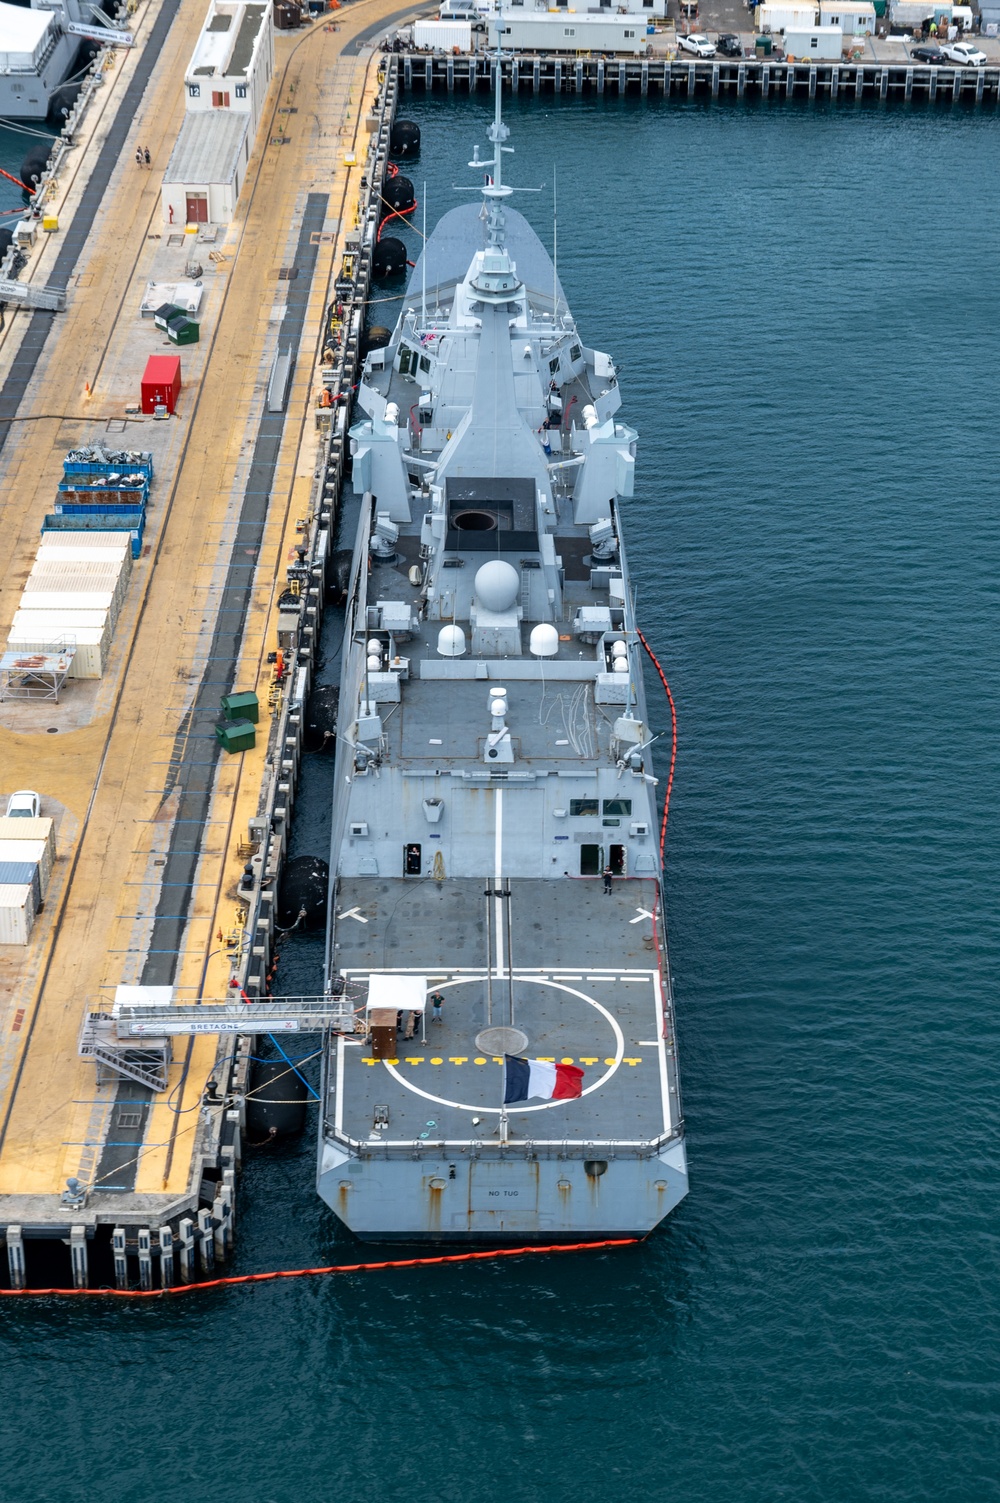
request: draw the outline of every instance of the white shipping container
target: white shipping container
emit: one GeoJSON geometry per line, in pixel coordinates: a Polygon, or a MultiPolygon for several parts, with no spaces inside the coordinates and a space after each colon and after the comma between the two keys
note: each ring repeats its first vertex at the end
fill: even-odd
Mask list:
{"type": "MultiPolygon", "coordinates": [[[[109,638],[106,630],[91,628],[78,628],[71,633],[75,639],[75,651],[69,674],[70,679],[99,679],[103,676],[107,663],[107,649],[105,644],[109,638]]],[[[21,654],[32,652],[37,653],[48,651],[50,643],[48,638],[36,639],[21,635],[15,636],[12,631],[7,640],[7,650],[21,654]]]]}
{"type": "Polygon", "coordinates": [[[813,27],[817,24],[817,10],[815,5],[761,4],[756,9],[756,26],[758,31],[776,33],[789,30],[798,31],[813,27]]]}
{"type": "Polygon", "coordinates": [[[814,27],[810,30],[786,30],[784,40],[786,56],[800,60],[839,60],[843,50],[843,33],[840,28],[828,27],[814,27]]]}
{"type": "Polygon", "coordinates": [[[936,8],[932,0],[892,0],[891,9],[891,19],[893,23],[901,27],[912,28],[921,26],[924,20],[933,20],[936,8]]]}
{"type": "Polygon", "coordinates": [[[819,0],[820,25],[827,26],[840,27],[846,36],[875,34],[877,17],[871,0],[819,0]]]}
{"type": "Polygon", "coordinates": [[[0,885],[0,944],[28,945],[35,917],[35,909],[33,889],[31,885],[0,885]]]}
{"type": "Polygon", "coordinates": [[[456,49],[464,54],[472,51],[472,23],[467,21],[443,20],[416,20],[413,25],[413,43],[415,48],[427,48],[438,51],[451,51],[456,49]]]}
{"type": "Polygon", "coordinates": [[[38,614],[65,616],[82,612],[103,614],[107,619],[107,624],[112,634],[117,623],[118,607],[114,593],[107,589],[99,591],[72,593],[26,589],[19,602],[18,613],[27,612],[38,614]]]}
{"type": "Polygon", "coordinates": [[[42,590],[72,593],[109,589],[114,591],[119,606],[127,590],[130,568],[126,569],[124,562],[96,560],[79,563],[54,562],[36,559],[25,586],[25,590],[42,590]]]}
{"type": "Polygon", "coordinates": [[[132,571],[133,562],[130,542],[126,536],[125,544],[111,543],[99,548],[82,548],[77,545],[43,540],[38,549],[36,556],[36,563],[81,564],[103,563],[108,564],[117,564],[127,583],[132,571]]]}
{"type": "Polygon", "coordinates": [[[24,861],[38,866],[42,901],[44,901],[48,888],[52,866],[52,859],[47,842],[43,840],[8,840],[0,839],[0,863],[24,861]]]}
{"type": "Polygon", "coordinates": [[[39,550],[50,547],[71,547],[89,550],[98,550],[123,545],[131,558],[131,534],[127,531],[112,531],[66,530],[55,532],[47,532],[43,534],[39,550]]]}
{"type": "Polygon", "coordinates": [[[49,871],[56,857],[55,829],[53,820],[47,816],[34,819],[2,816],[0,820],[0,840],[7,841],[14,840],[43,841],[48,853],[48,867],[49,871]]]}
{"type": "Polygon", "coordinates": [[[560,11],[516,16],[506,14],[488,21],[490,45],[496,46],[498,27],[501,31],[503,46],[514,50],[538,52],[588,52],[593,51],[638,54],[646,52],[646,19],[639,15],[607,15],[560,11]]]}
{"type": "MultiPolygon", "coordinates": [[[[109,611],[100,609],[88,610],[46,611],[20,608],[15,614],[9,637],[19,640],[44,641],[54,644],[62,642],[88,653],[90,666],[97,662],[106,664],[110,656],[113,634],[109,611]],[[101,632],[100,652],[96,657],[92,647],[79,649],[79,634],[101,632]]],[[[80,677],[74,661],[69,677],[80,677]]],[[[84,676],[101,676],[89,673],[84,676]]]]}

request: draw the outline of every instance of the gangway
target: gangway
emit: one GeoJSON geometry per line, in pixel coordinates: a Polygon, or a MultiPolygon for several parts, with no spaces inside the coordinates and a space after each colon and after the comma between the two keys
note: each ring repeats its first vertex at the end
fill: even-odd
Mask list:
{"type": "Polygon", "coordinates": [[[16,304],[29,308],[55,312],[65,311],[66,303],[66,290],[49,286],[42,287],[5,278],[0,278],[0,302],[16,304]]]}

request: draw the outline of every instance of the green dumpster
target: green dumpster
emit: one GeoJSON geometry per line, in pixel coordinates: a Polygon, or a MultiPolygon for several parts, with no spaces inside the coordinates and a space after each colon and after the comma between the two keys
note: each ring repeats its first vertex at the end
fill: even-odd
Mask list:
{"type": "Polygon", "coordinates": [[[765,56],[770,56],[772,52],[772,39],[770,35],[756,37],[755,45],[755,51],[762,53],[765,56]]]}
{"type": "Polygon", "coordinates": [[[250,691],[230,694],[222,697],[221,702],[222,711],[229,721],[241,720],[256,724],[259,720],[259,704],[257,694],[250,691]]]}
{"type": "Polygon", "coordinates": [[[253,749],[255,745],[255,727],[251,722],[243,720],[221,722],[216,727],[216,736],[223,749],[232,753],[253,749]]]}
{"type": "Polygon", "coordinates": [[[168,337],[175,346],[183,346],[199,342],[199,325],[183,316],[179,316],[170,320],[166,330],[168,337]]]}

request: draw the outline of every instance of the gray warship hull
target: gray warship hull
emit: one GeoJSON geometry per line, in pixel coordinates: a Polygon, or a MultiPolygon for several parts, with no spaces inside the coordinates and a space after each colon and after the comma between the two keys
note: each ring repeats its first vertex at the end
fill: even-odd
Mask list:
{"type": "Polygon", "coordinates": [[[341,1012],[325,1054],[317,1180],[320,1194],[358,1238],[380,1242],[542,1244],[647,1235],[686,1195],[687,1175],[663,906],[656,777],[623,531],[632,492],[637,434],[615,418],[621,402],[614,363],[579,337],[550,258],[524,218],[509,209],[500,170],[503,127],[498,100],[481,206],[448,212],[426,243],[390,344],[367,358],[351,437],[354,484],[362,499],[347,608],[333,814],[327,986],[341,1012]],[[511,1084],[528,1060],[534,1096],[519,1098],[511,1084]]]}

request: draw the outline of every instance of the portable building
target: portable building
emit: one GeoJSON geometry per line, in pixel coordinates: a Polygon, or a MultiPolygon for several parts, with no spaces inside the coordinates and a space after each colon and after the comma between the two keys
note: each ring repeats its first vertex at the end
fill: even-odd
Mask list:
{"type": "MultiPolygon", "coordinates": [[[[66,563],[36,558],[24,588],[25,594],[42,592],[72,595],[112,592],[114,609],[115,618],[126,596],[132,566],[124,560],[97,560],[80,563],[66,563]]],[[[84,607],[77,601],[76,608],[99,608],[96,606],[84,607]]]]}
{"type": "Polygon", "coordinates": [[[415,49],[426,49],[449,52],[456,50],[462,53],[469,53],[472,49],[472,24],[469,20],[449,19],[415,20],[413,24],[413,44],[415,49]]]}
{"type": "Polygon", "coordinates": [[[113,630],[108,612],[100,609],[71,610],[52,612],[20,608],[15,614],[8,639],[17,642],[18,650],[24,641],[35,643],[43,641],[53,644],[62,642],[77,649],[68,677],[101,677],[109,659],[113,637],[113,630]],[[89,639],[81,645],[81,635],[89,639]]]}
{"type": "MultiPolygon", "coordinates": [[[[83,612],[89,617],[103,617],[103,628],[113,635],[118,615],[113,593],[107,590],[68,592],[39,590],[30,592],[26,590],[22,595],[16,616],[29,616],[40,622],[43,616],[48,626],[54,628],[59,623],[58,636],[70,633],[69,620],[83,612]]],[[[19,627],[19,635],[23,639],[24,631],[19,627]]],[[[89,624],[84,629],[93,630],[89,624]]]]}
{"type": "Polygon", "coordinates": [[[114,557],[122,558],[126,550],[131,556],[131,537],[128,529],[106,530],[75,530],[67,527],[54,536],[43,535],[36,557],[41,558],[44,551],[47,557],[49,550],[84,550],[88,555],[101,556],[104,550],[114,550],[114,557]]]}
{"type": "Polygon", "coordinates": [[[72,563],[85,561],[91,559],[99,561],[116,562],[123,557],[120,548],[124,547],[126,557],[130,566],[132,562],[130,539],[126,533],[124,544],[89,550],[82,549],[75,544],[63,545],[59,540],[64,534],[50,533],[43,535],[36,557],[40,561],[72,563]]]}
{"type": "Polygon", "coordinates": [[[824,27],[840,27],[845,37],[875,34],[877,17],[874,4],[869,0],[820,0],[819,9],[820,25],[824,27]]]}
{"type": "Polygon", "coordinates": [[[766,3],[758,5],[755,15],[757,31],[764,32],[778,33],[790,30],[801,31],[815,27],[817,23],[817,5],[766,3]]]}
{"type": "MultiPolygon", "coordinates": [[[[42,864],[48,863],[46,873],[50,872],[56,856],[55,832],[54,821],[48,817],[28,818],[2,816],[0,820],[0,841],[40,841],[44,844],[47,854],[42,864]]],[[[47,873],[44,880],[48,881],[47,873]]]]}
{"type": "Polygon", "coordinates": [[[43,520],[42,537],[69,534],[76,538],[83,532],[89,531],[97,538],[120,535],[123,526],[127,528],[130,541],[131,558],[135,559],[140,556],[142,549],[142,540],[145,523],[145,511],[116,515],[103,512],[93,515],[72,514],[68,516],[55,513],[47,514],[43,520]]]}
{"type": "MultiPolygon", "coordinates": [[[[170,414],[175,411],[181,388],[181,361],[178,355],[154,355],[149,357],[141,383],[141,408],[144,413],[153,414],[157,406],[165,406],[170,414]]],[[[210,117],[200,117],[210,122],[210,117]]]]}
{"type": "Polygon", "coordinates": [[[840,60],[843,49],[843,31],[838,27],[814,27],[810,30],[786,29],[784,40],[786,56],[790,58],[815,61],[840,60]]]}
{"type": "Polygon", "coordinates": [[[246,173],[254,140],[248,115],[220,107],[207,112],[186,114],[162,180],[161,189],[162,222],[179,227],[186,224],[227,224],[233,219],[246,173]]]}
{"type": "Polygon", "coordinates": [[[894,26],[905,29],[919,28],[925,20],[929,21],[934,18],[935,6],[932,0],[892,0],[890,15],[891,22],[894,26]]]}
{"type": "Polygon", "coordinates": [[[518,51],[545,52],[608,52],[638,55],[646,50],[646,25],[643,18],[636,16],[557,11],[537,13],[514,17],[510,13],[488,19],[489,40],[492,46],[497,45],[498,32],[503,46],[518,51]]]}
{"type": "Polygon", "coordinates": [[[40,874],[37,864],[25,859],[17,860],[5,860],[0,856],[0,886],[18,886],[27,885],[31,887],[34,906],[36,913],[41,909],[43,902],[40,874]]]}
{"type": "Polygon", "coordinates": [[[0,886],[0,944],[28,945],[36,914],[31,883],[0,886]]]}
{"type": "Polygon", "coordinates": [[[43,901],[50,883],[53,861],[52,853],[48,840],[35,838],[26,840],[0,839],[0,862],[29,862],[38,868],[41,898],[43,901]]]}

